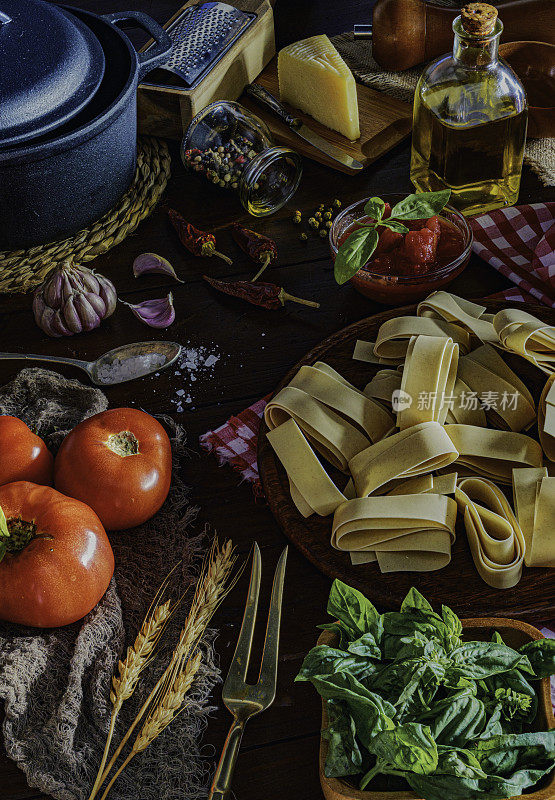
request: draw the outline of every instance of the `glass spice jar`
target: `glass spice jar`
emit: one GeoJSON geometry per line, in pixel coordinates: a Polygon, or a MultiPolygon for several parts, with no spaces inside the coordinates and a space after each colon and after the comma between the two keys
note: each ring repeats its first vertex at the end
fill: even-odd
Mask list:
{"type": "Polygon", "coordinates": [[[264,122],[237,102],[229,101],[215,101],[194,117],[187,129],[181,148],[181,157],[186,167],[223,189],[236,191],[244,208],[255,217],[266,216],[280,209],[292,196],[298,187],[302,172],[302,162],[300,157],[293,149],[274,145],[269,131],[264,122]]]}

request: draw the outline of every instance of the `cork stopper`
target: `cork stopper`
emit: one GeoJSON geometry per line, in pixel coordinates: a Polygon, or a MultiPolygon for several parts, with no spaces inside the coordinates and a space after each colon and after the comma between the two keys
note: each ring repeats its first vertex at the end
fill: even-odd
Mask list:
{"type": "Polygon", "coordinates": [[[482,36],[490,35],[494,30],[496,23],[498,12],[496,8],[488,3],[475,2],[465,5],[461,10],[461,19],[463,28],[468,34],[482,36]]]}

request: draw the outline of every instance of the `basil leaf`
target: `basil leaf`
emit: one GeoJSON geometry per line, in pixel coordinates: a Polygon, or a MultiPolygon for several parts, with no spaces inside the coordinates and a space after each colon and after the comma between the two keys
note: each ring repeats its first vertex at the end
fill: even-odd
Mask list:
{"type": "Polygon", "coordinates": [[[482,733],[474,737],[477,739],[487,739],[497,735],[500,735],[504,733],[501,717],[502,717],[502,709],[500,704],[497,704],[494,709],[490,717],[487,721],[486,725],[482,733]]]}
{"type": "Polygon", "coordinates": [[[510,692],[529,698],[530,704],[527,710],[524,709],[524,704],[520,703],[519,716],[530,723],[534,720],[537,712],[538,700],[536,692],[519,670],[513,670],[509,672],[496,675],[485,680],[485,692],[481,692],[481,698],[486,705],[501,703],[504,719],[509,720],[513,718],[507,715],[511,713],[513,704],[510,692]],[[499,694],[499,701],[496,693],[501,689],[505,690],[499,694]]]}
{"type": "Polygon", "coordinates": [[[388,218],[380,221],[380,225],[390,229],[395,232],[403,234],[409,232],[409,228],[404,225],[400,222],[395,219],[388,218]]]}
{"type": "Polygon", "coordinates": [[[344,701],[354,721],[358,738],[366,748],[375,734],[383,730],[394,727],[393,718],[395,711],[393,706],[377,694],[369,690],[353,676],[348,673],[341,673],[325,677],[312,676],[311,681],[318,692],[323,698],[344,701]]]}
{"type": "Polygon", "coordinates": [[[367,202],[364,207],[364,212],[375,221],[379,221],[382,219],[385,208],[385,204],[384,200],[378,197],[371,197],[367,202]]]}
{"type": "Polygon", "coordinates": [[[400,611],[402,613],[414,611],[419,611],[426,614],[434,614],[432,606],[415,587],[412,587],[407,594],[402,602],[400,611]]]}
{"type": "Polygon", "coordinates": [[[359,591],[336,579],[333,583],[331,588],[327,606],[327,613],[331,616],[337,618],[353,634],[351,638],[356,639],[367,633],[371,633],[378,644],[381,640],[383,629],[382,617],[370,601],[359,591]]]}
{"type": "Polygon", "coordinates": [[[356,739],[356,731],[354,722],[344,704],[337,701],[327,700],[327,710],[329,723],[327,728],[322,730],[322,736],[328,743],[328,751],[325,766],[325,776],[330,777],[340,777],[358,774],[362,771],[362,755],[356,739]]]}
{"type": "Polygon", "coordinates": [[[474,742],[471,749],[485,772],[491,775],[502,776],[510,776],[516,771],[523,769],[544,769],[547,763],[551,761],[551,770],[555,759],[555,729],[550,731],[500,735],[474,742]]]}
{"type": "Polygon", "coordinates": [[[438,754],[437,747],[429,727],[418,723],[406,723],[389,730],[385,730],[378,733],[373,737],[368,748],[377,758],[386,762],[396,769],[421,774],[429,774],[434,772],[438,765],[438,754]]]}
{"type": "Polygon", "coordinates": [[[445,624],[446,632],[445,645],[448,652],[460,646],[462,633],[462,623],[456,614],[447,606],[443,605],[442,608],[442,617],[445,624]]]}
{"type": "Polygon", "coordinates": [[[438,744],[449,745],[455,747],[463,747],[467,741],[479,735],[486,725],[486,713],[484,704],[470,693],[463,691],[456,695],[446,698],[432,708],[429,715],[432,719],[429,723],[434,738],[438,744]]]}
{"type": "Polygon", "coordinates": [[[336,282],[341,285],[351,279],[368,261],[374,252],[377,246],[379,237],[375,227],[366,226],[355,231],[345,240],[338,250],[335,261],[334,272],[336,282]]]}
{"type": "Polygon", "coordinates": [[[466,642],[450,653],[453,664],[453,671],[460,676],[478,680],[501,673],[508,672],[516,668],[530,670],[529,662],[526,656],[504,645],[490,642],[466,642]]]}
{"type": "Polygon", "coordinates": [[[534,672],[535,678],[546,678],[555,675],[555,639],[540,639],[526,644],[519,648],[519,652],[527,656],[534,672]]]}
{"type": "Polygon", "coordinates": [[[368,675],[377,668],[366,657],[350,653],[324,645],[317,645],[307,654],[295,681],[304,681],[309,680],[314,676],[326,676],[346,671],[355,676],[368,675]]]}
{"type": "Polygon", "coordinates": [[[381,659],[381,651],[375,640],[374,636],[370,631],[359,638],[350,643],[347,648],[349,652],[362,657],[373,659],[381,659]]]}
{"type": "Polygon", "coordinates": [[[394,206],[391,212],[391,217],[396,219],[403,220],[426,219],[440,212],[448,202],[451,194],[451,189],[441,190],[442,191],[419,193],[414,193],[409,195],[394,206]]]}

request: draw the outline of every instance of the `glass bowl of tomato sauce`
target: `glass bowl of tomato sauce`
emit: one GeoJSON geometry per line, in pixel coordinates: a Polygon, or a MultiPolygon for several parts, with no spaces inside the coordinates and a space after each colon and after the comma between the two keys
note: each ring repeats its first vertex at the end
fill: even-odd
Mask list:
{"type": "MultiPolygon", "coordinates": [[[[473,239],[471,227],[465,217],[452,207],[447,206],[438,214],[428,219],[401,221],[409,230],[409,234],[398,234],[384,227],[378,228],[380,238],[376,249],[365,266],[350,280],[351,285],[362,294],[378,302],[388,305],[403,305],[419,300],[448,283],[461,273],[469,261],[473,239]]],[[[330,230],[329,240],[333,262],[341,244],[364,223],[372,221],[364,211],[368,198],[359,201],[346,208],[336,217],[330,230]]],[[[382,195],[386,205],[384,217],[389,216],[392,207],[406,196],[401,194],[382,195]]]]}

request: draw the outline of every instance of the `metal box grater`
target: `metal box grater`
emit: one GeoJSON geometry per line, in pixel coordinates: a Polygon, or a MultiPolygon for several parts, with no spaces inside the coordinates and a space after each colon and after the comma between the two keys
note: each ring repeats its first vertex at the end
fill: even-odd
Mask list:
{"type": "Polygon", "coordinates": [[[242,11],[222,2],[205,2],[187,7],[166,29],[174,44],[169,60],[156,70],[152,82],[147,79],[143,84],[149,86],[164,86],[162,70],[172,73],[180,79],[179,85],[193,90],[219,62],[230,49],[257,19],[256,13],[242,11]]]}
{"type": "MultiPolygon", "coordinates": [[[[180,140],[191,119],[211,102],[222,99],[238,100],[247,84],[254,82],[275,54],[274,17],[270,0],[230,0],[226,3],[201,0],[186,0],[163,27],[175,41],[175,51],[168,60],[168,68],[153,70],[138,86],[138,130],[144,134],[180,140]],[[175,32],[188,20],[192,23],[197,16],[212,21],[200,24],[200,19],[188,26],[188,33],[179,40],[175,32]],[[208,37],[203,27],[208,23],[208,37]],[[191,30],[203,35],[194,37],[191,30]]],[[[151,40],[140,51],[146,52],[152,45],[151,40]]]]}

